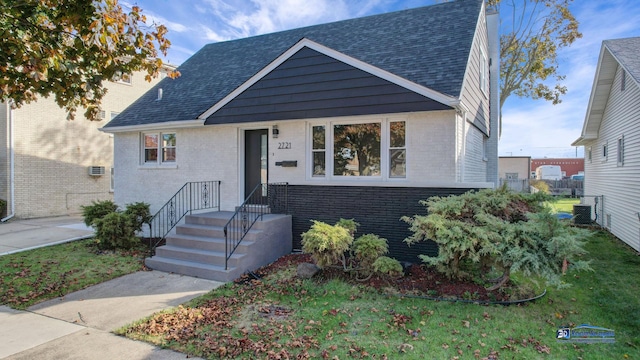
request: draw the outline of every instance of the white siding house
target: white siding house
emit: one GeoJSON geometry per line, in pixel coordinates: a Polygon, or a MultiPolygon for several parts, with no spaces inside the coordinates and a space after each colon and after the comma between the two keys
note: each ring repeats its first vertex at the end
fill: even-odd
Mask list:
{"type": "Polygon", "coordinates": [[[584,125],[580,137],[572,145],[585,147],[585,195],[603,195],[603,214],[597,221],[613,234],[633,248],[640,251],[640,56],[640,37],[629,38],[603,41],[584,125]]]}
{"type": "Polygon", "coordinates": [[[256,183],[288,183],[288,210],[292,216],[294,249],[300,247],[300,234],[308,229],[312,220],[333,222],[339,218],[353,218],[361,224],[360,231],[380,234],[389,240],[392,256],[409,257],[423,251],[402,242],[409,232],[400,217],[426,211],[418,201],[497,185],[498,91],[498,52],[497,13],[486,8],[483,0],[458,0],[445,3],[207,45],[178,68],[182,77],[162,81],[101,130],[115,136],[115,201],[120,204],[142,201],[151,204],[152,211],[156,211],[186,182],[220,180],[220,209],[232,211],[243,202],[256,183]],[[172,137],[167,150],[161,141],[144,142],[147,137],[155,140],[172,137]],[[263,150],[257,162],[251,155],[255,148],[263,150]],[[258,163],[262,168],[248,167],[248,163],[258,163]],[[354,139],[364,134],[368,140],[354,139]],[[164,151],[172,155],[163,160],[164,151]]]}

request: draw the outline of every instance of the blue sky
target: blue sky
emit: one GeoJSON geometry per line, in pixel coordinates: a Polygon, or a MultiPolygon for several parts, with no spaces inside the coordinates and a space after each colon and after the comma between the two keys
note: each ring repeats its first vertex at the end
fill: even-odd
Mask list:
{"type": "MultiPolygon", "coordinates": [[[[577,149],[569,145],[580,136],[602,41],[608,39],[640,36],[640,0],[575,0],[570,9],[578,20],[583,37],[559,54],[559,72],[566,75],[565,84],[569,89],[561,104],[555,106],[542,100],[521,99],[513,96],[508,99],[503,108],[503,130],[498,152],[501,156],[568,157],[583,156],[582,148],[577,149]]],[[[172,46],[165,60],[178,66],[207,43],[230,40],[277,31],[434,4],[435,0],[216,0],[131,0],[119,2],[125,8],[139,4],[148,20],[167,25],[172,46]]]]}

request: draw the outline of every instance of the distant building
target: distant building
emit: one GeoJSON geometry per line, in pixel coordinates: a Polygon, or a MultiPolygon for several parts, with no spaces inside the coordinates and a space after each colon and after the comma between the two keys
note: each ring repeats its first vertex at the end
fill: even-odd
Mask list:
{"type": "Polygon", "coordinates": [[[75,121],[67,120],[67,111],[59,107],[53,97],[43,98],[15,109],[7,102],[0,102],[0,199],[7,201],[6,209],[0,208],[0,219],[19,218],[31,218],[79,214],[83,205],[90,205],[93,200],[113,200],[113,136],[99,131],[106,121],[114,120],[119,113],[158,82],[174,67],[168,66],[162,70],[161,76],[150,82],[144,80],[145,73],[137,72],[117,82],[104,82],[109,93],[103,98],[100,121],[89,121],[83,115],[84,109],[78,108],[75,121]]]}
{"type": "Polygon", "coordinates": [[[584,158],[543,158],[541,159],[531,159],[531,171],[534,172],[539,166],[544,165],[559,165],[561,168],[563,177],[570,177],[570,176],[584,173],[584,158]]]}
{"type": "Polygon", "coordinates": [[[498,170],[500,179],[511,180],[516,180],[529,179],[532,171],[531,164],[531,156],[504,156],[499,158],[498,170]]]}

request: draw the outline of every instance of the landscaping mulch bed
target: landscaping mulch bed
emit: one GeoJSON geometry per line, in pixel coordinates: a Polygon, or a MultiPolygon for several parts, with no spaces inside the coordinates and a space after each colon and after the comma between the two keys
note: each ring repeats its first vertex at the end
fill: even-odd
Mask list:
{"type": "MultiPolygon", "coordinates": [[[[458,281],[450,279],[433,269],[422,264],[412,264],[405,269],[404,276],[394,279],[374,275],[366,281],[356,281],[353,276],[339,268],[326,268],[314,277],[321,281],[326,281],[337,278],[355,284],[367,285],[386,293],[401,295],[421,296],[432,298],[451,300],[457,299],[462,300],[486,302],[505,302],[515,300],[509,293],[509,286],[500,290],[489,292],[484,286],[472,282],[458,281]]],[[[310,254],[288,254],[253,273],[260,278],[288,267],[303,263],[314,263],[310,254]]],[[[253,276],[246,275],[236,281],[238,282],[245,281],[253,276]]],[[[532,298],[536,294],[530,294],[532,298]]]]}

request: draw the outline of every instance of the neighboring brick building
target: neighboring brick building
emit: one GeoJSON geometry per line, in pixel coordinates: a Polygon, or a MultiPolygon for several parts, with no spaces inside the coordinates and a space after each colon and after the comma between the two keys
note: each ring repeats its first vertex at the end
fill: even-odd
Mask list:
{"type": "Polygon", "coordinates": [[[78,109],[75,120],[67,120],[67,112],[59,107],[52,98],[43,98],[14,110],[8,103],[0,103],[0,199],[8,201],[5,215],[0,208],[0,217],[31,218],[72,214],[81,212],[80,206],[89,204],[94,200],[105,200],[113,198],[111,175],[113,164],[113,136],[97,131],[158,82],[160,77],[150,82],[144,81],[144,73],[135,73],[125,81],[106,84],[109,91],[102,101],[102,121],[90,121],[83,117],[84,109],[78,109]]]}
{"type": "Polygon", "coordinates": [[[563,177],[569,177],[580,173],[584,173],[584,158],[543,158],[541,159],[531,159],[531,171],[535,172],[538,167],[542,165],[560,165],[563,177]]]}

